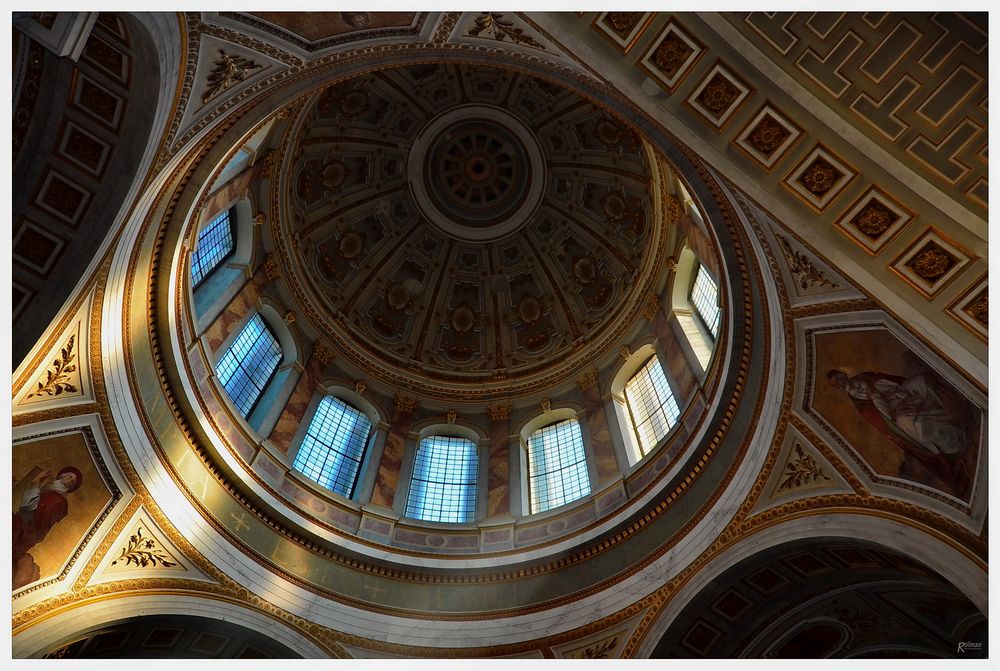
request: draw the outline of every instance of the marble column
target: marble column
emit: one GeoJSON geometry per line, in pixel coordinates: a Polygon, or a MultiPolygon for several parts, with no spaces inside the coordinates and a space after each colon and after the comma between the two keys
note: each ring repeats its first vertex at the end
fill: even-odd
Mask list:
{"type": "Polygon", "coordinates": [[[392,418],[391,418],[371,500],[372,503],[392,509],[399,482],[399,475],[405,448],[405,440],[413,425],[413,414],[416,408],[416,400],[411,398],[397,396],[395,400],[392,418]]]}
{"type": "Polygon", "coordinates": [[[292,439],[302,422],[306,419],[305,414],[327,367],[334,357],[333,353],[321,343],[317,343],[314,347],[305,368],[269,437],[270,442],[283,453],[287,454],[290,448],[292,439]]]}
{"type": "Polygon", "coordinates": [[[510,424],[511,406],[504,406],[489,407],[490,423],[490,446],[488,470],[488,488],[487,517],[492,517],[500,515],[509,515],[511,511],[510,490],[510,424]]]}
{"type": "Polygon", "coordinates": [[[653,322],[653,329],[657,342],[657,348],[679,407],[683,409],[693,396],[698,388],[698,380],[671,323],[671,319],[662,310],[658,310],[653,322]]]}
{"type": "Polygon", "coordinates": [[[236,326],[257,311],[257,301],[263,292],[264,287],[271,281],[262,269],[258,269],[251,279],[220,313],[205,331],[204,337],[210,351],[214,354],[230,335],[236,326]]]}
{"type": "Polygon", "coordinates": [[[720,267],[714,244],[708,234],[702,230],[689,214],[686,213],[679,218],[678,225],[679,230],[687,237],[688,245],[702,264],[706,266],[712,275],[716,278],[720,278],[720,267]]]}
{"type": "Polygon", "coordinates": [[[589,430],[591,449],[595,459],[595,468],[597,476],[597,481],[596,485],[620,473],[603,402],[600,395],[597,380],[597,371],[593,370],[580,376],[577,380],[578,384],[581,389],[584,408],[584,420],[589,430]]]}

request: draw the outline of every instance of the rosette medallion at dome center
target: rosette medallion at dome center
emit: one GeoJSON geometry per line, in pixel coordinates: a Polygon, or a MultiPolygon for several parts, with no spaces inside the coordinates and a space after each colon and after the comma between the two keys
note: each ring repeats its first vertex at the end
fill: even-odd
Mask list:
{"type": "Polygon", "coordinates": [[[453,108],[434,118],[421,130],[411,148],[407,162],[410,175],[418,176],[411,181],[412,194],[422,213],[429,221],[453,238],[476,241],[491,240],[510,234],[525,224],[538,207],[545,190],[544,158],[534,134],[517,118],[501,109],[492,106],[475,104],[453,108]]]}

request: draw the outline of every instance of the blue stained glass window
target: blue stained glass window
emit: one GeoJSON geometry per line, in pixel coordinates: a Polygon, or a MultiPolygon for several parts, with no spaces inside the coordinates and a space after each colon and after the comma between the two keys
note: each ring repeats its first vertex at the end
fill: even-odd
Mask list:
{"type": "Polygon", "coordinates": [[[333,396],[326,396],[321,401],[311,421],[294,462],[293,467],[323,486],[345,497],[352,495],[371,429],[371,423],[362,412],[333,396]]]}
{"type": "Polygon", "coordinates": [[[233,402],[244,417],[248,417],[281,360],[283,355],[281,347],[258,312],[246,325],[219,360],[217,366],[218,377],[233,402]]]}
{"type": "Polygon", "coordinates": [[[191,264],[192,282],[195,287],[210,274],[234,249],[233,227],[228,209],[208,224],[200,231],[196,248],[192,255],[191,264]]]}
{"type": "Polygon", "coordinates": [[[530,513],[539,513],[586,496],[591,492],[581,430],[577,420],[569,419],[539,429],[532,433],[528,440],[528,459],[530,503],[530,513]]]}
{"type": "Polygon", "coordinates": [[[717,337],[721,316],[721,310],[719,306],[718,286],[715,281],[703,266],[699,266],[691,293],[691,300],[697,313],[714,338],[717,337]]]}
{"type": "Polygon", "coordinates": [[[640,451],[643,455],[656,446],[678,420],[680,412],[677,403],[669,387],[661,365],[655,355],[650,357],[640,370],[626,384],[625,392],[627,404],[632,418],[634,430],[639,440],[640,451]]]}
{"type": "Polygon", "coordinates": [[[427,521],[440,522],[474,522],[476,508],[478,471],[478,459],[476,443],[465,438],[439,435],[422,439],[416,453],[405,516],[427,521]]]}

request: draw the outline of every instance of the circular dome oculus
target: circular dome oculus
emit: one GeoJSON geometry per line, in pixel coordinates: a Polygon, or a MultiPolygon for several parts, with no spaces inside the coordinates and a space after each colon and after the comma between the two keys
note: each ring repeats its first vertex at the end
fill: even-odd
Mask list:
{"type": "Polygon", "coordinates": [[[539,144],[534,135],[519,119],[499,108],[483,105],[464,105],[447,111],[432,119],[420,132],[410,150],[407,163],[410,175],[420,176],[411,182],[413,197],[425,218],[450,236],[461,240],[482,241],[500,238],[519,229],[536,210],[544,192],[545,183],[544,162],[539,144]]]}

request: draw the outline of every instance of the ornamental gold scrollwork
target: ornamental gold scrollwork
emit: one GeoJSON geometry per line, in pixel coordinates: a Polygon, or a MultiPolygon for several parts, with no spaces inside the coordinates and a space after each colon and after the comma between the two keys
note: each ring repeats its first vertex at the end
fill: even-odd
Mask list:
{"type": "Polygon", "coordinates": [[[933,282],[942,277],[956,262],[955,258],[938,245],[930,243],[908,263],[917,275],[926,280],[933,282]]]}
{"type": "Polygon", "coordinates": [[[828,162],[821,158],[817,157],[815,161],[805,170],[798,180],[808,191],[817,196],[820,197],[829,191],[843,175],[828,162]]]}
{"type": "Polygon", "coordinates": [[[207,79],[207,88],[201,99],[203,104],[217,94],[244,80],[248,75],[250,70],[258,69],[262,67],[252,60],[242,56],[227,54],[223,49],[219,49],[220,58],[214,62],[213,68],[207,79]]]}
{"type": "Polygon", "coordinates": [[[965,312],[985,326],[988,326],[988,295],[987,290],[984,290],[971,302],[963,309],[965,312]]]}
{"type": "Polygon", "coordinates": [[[336,355],[325,345],[321,342],[317,342],[313,350],[313,356],[324,366],[329,365],[334,359],[336,355]]]}
{"type": "Polygon", "coordinates": [[[511,412],[511,406],[507,405],[503,405],[499,406],[492,406],[488,407],[488,412],[491,420],[495,421],[509,419],[511,412]]]}
{"type": "Polygon", "coordinates": [[[503,18],[505,14],[492,12],[484,12],[475,21],[474,25],[466,35],[474,37],[487,37],[500,42],[508,39],[515,44],[525,45],[544,50],[544,46],[532,37],[525,35],[523,29],[516,27],[512,21],[503,18]]]}
{"type": "Polygon", "coordinates": [[[399,395],[396,395],[394,400],[395,406],[400,412],[411,413],[416,409],[417,401],[416,399],[399,395]]]}
{"type": "Polygon", "coordinates": [[[674,77],[694,51],[687,43],[674,33],[669,33],[657,48],[653,56],[653,62],[669,79],[674,77]]]}
{"type": "Polygon", "coordinates": [[[64,347],[60,351],[60,357],[52,361],[52,367],[47,370],[45,383],[38,381],[36,389],[29,394],[26,398],[45,395],[53,397],[66,393],[77,392],[78,388],[71,382],[71,374],[77,370],[75,362],[76,356],[74,350],[76,334],[69,337],[69,339],[64,347]]]}
{"type": "Polygon", "coordinates": [[[264,268],[265,273],[268,280],[273,281],[281,277],[281,271],[277,261],[275,253],[271,252],[265,259],[264,268]]]}
{"type": "Polygon", "coordinates": [[[643,308],[643,316],[646,320],[651,322],[654,321],[660,309],[660,302],[659,297],[654,294],[650,294],[647,298],[646,302],[643,308]]]}
{"type": "Polygon", "coordinates": [[[733,83],[720,75],[716,75],[705,87],[699,95],[698,99],[704,107],[717,116],[721,116],[733,103],[740,91],[733,83]]]}
{"type": "Polygon", "coordinates": [[[768,157],[779,147],[784,143],[791,133],[786,127],[776,121],[773,117],[765,115],[751,133],[748,138],[751,145],[762,154],[768,157]]]}
{"type": "Polygon", "coordinates": [[[804,290],[824,285],[835,289],[838,285],[827,278],[824,273],[815,266],[805,254],[792,248],[791,243],[783,237],[777,236],[790,271],[796,278],[800,287],[804,290]]]}
{"type": "Polygon", "coordinates": [[[578,376],[576,381],[581,390],[586,390],[592,387],[597,383],[598,377],[598,372],[595,368],[585,372],[578,376]]]}
{"type": "Polygon", "coordinates": [[[881,203],[873,199],[850,221],[859,231],[872,239],[876,239],[884,233],[899,217],[881,203]]]}
{"type": "Polygon", "coordinates": [[[820,480],[831,480],[830,476],[826,474],[816,461],[812,455],[806,454],[799,443],[795,443],[794,448],[795,456],[786,463],[781,481],[776,491],[779,492],[798,488],[810,483],[814,483],[820,480]]]}
{"type": "Polygon", "coordinates": [[[111,563],[113,567],[121,561],[124,567],[134,564],[136,568],[151,568],[159,566],[167,568],[178,565],[153,538],[143,538],[142,529],[138,528],[130,537],[126,546],[121,549],[120,556],[111,563]]]}

